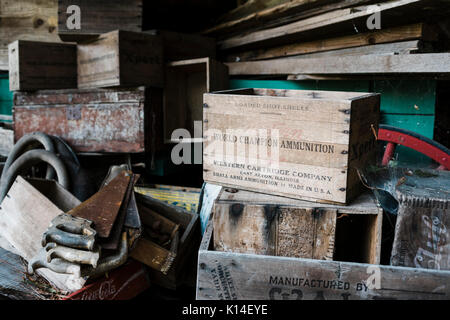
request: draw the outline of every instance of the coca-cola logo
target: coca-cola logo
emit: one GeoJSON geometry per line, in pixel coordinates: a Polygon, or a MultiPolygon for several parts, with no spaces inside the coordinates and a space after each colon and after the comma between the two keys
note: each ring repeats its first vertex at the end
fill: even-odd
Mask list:
{"type": "Polygon", "coordinates": [[[105,300],[111,297],[117,292],[116,287],[113,280],[108,280],[110,281],[106,281],[102,282],[98,289],[93,291],[87,290],[82,294],[81,299],[82,300],[105,300]]]}

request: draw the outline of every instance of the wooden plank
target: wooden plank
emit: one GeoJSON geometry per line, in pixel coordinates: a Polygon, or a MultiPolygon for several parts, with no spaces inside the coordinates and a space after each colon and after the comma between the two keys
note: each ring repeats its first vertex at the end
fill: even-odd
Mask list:
{"type": "Polygon", "coordinates": [[[360,158],[374,148],[374,136],[362,135],[358,143],[350,139],[350,122],[361,121],[360,127],[354,132],[356,140],[361,130],[370,131],[370,122],[376,126],[376,106],[379,102],[379,96],[374,94],[318,91],[261,89],[253,89],[253,94],[246,95],[231,91],[226,91],[204,95],[204,132],[205,140],[203,156],[204,172],[204,180],[213,183],[260,192],[297,198],[304,198],[343,203],[351,199],[347,190],[352,188],[354,184],[347,184],[347,173],[355,168],[349,167],[349,159],[360,158]],[[374,116],[363,121],[356,110],[352,111],[359,99],[358,108],[374,116]],[[368,147],[363,150],[358,145],[368,147]],[[347,116],[352,113],[351,121],[347,116]]]}
{"type": "Polygon", "coordinates": [[[158,128],[162,118],[162,90],[155,88],[138,87],[129,89],[102,89],[38,91],[32,92],[17,92],[14,101],[14,128],[16,141],[25,134],[35,131],[40,131],[52,135],[60,136],[69,143],[76,152],[119,152],[148,153],[148,159],[151,159],[151,154],[162,145],[162,133],[158,128]]]}
{"type": "MultiPolygon", "coordinates": [[[[403,34],[398,41],[395,37],[383,37],[383,39],[375,40],[377,33],[372,33],[364,35],[355,35],[339,38],[320,40],[303,43],[297,43],[279,47],[249,51],[226,56],[227,61],[232,62],[260,60],[292,56],[304,58],[315,58],[331,56],[348,55],[383,54],[403,54],[423,52],[425,51],[423,43],[417,40],[408,41],[404,41],[403,34]],[[390,43],[393,39],[399,42],[390,43]]],[[[387,32],[382,34],[391,34],[387,32]]]]}
{"type": "Polygon", "coordinates": [[[300,299],[307,300],[319,299],[326,300],[369,300],[388,299],[411,300],[447,300],[450,296],[450,271],[442,271],[357,263],[318,260],[212,251],[210,248],[211,237],[213,230],[211,221],[205,233],[199,250],[197,292],[196,298],[200,300],[236,299],[241,300],[266,300],[281,299],[296,300],[300,299]]]}
{"type": "Polygon", "coordinates": [[[10,91],[20,90],[59,89],[77,88],[76,46],[73,44],[59,43],[39,42],[18,40],[12,43],[8,46],[9,56],[9,65],[10,91]]]}
{"type": "MultiPolygon", "coordinates": [[[[246,35],[241,35],[226,39],[218,42],[218,49],[225,50],[239,47],[262,46],[266,46],[270,43],[276,43],[306,40],[313,38],[324,37],[329,37],[338,33],[349,33],[355,29],[364,31],[367,30],[366,22],[367,18],[373,14],[373,7],[369,5],[342,9],[337,10],[320,15],[298,21],[278,27],[253,32],[246,35]]],[[[438,7],[423,7],[427,0],[399,0],[380,3],[377,7],[383,17],[383,27],[390,27],[401,24],[408,17],[411,23],[411,16],[419,17],[427,12],[429,14],[438,12],[438,7]]],[[[447,10],[441,9],[441,14],[447,10]]]]}
{"type": "Polygon", "coordinates": [[[77,47],[78,79],[78,89],[118,86],[136,86],[145,85],[155,87],[162,87],[163,83],[163,47],[161,38],[158,36],[142,33],[117,30],[103,34],[96,39],[90,42],[80,43],[77,47]]]}
{"type": "Polygon", "coordinates": [[[337,9],[374,2],[373,0],[352,0],[344,1],[322,0],[294,0],[250,14],[244,17],[231,21],[220,23],[202,32],[205,34],[217,36],[223,35],[227,35],[252,28],[261,29],[270,26],[282,25],[294,21],[314,16],[337,9]]]}
{"type": "Polygon", "coordinates": [[[58,0],[58,35],[64,41],[80,41],[87,40],[98,35],[118,29],[129,31],[138,32],[142,31],[142,0],[117,0],[112,2],[107,0],[94,1],[70,0],[58,0]],[[79,29],[69,29],[67,25],[67,21],[73,14],[73,12],[67,13],[68,6],[75,5],[79,7],[81,16],[79,29]]]}
{"type": "Polygon", "coordinates": [[[8,70],[8,51],[7,47],[9,43],[18,40],[26,40],[52,42],[61,42],[58,36],[57,31],[58,17],[57,0],[37,0],[17,1],[5,0],[0,2],[0,70],[8,70]]]}
{"type": "MultiPolygon", "coordinates": [[[[0,213],[0,223],[2,234],[16,249],[25,260],[29,261],[40,251],[41,247],[42,234],[46,231],[52,219],[63,212],[44,196],[21,177],[19,176],[14,182],[7,195],[1,204],[0,213]]],[[[69,291],[79,290],[84,284],[86,280],[82,278],[75,278],[70,275],[57,273],[45,268],[37,269],[37,273],[41,275],[61,291],[69,291]]]]}
{"type": "Polygon", "coordinates": [[[229,75],[278,75],[301,74],[315,74],[319,75],[324,74],[328,75],[349,74],[355,75],[368,74],[444,74],[450,73],[450,53],[437,53],[435,54],[393,55],[386,56],[370,55],[308,59],[276,59],[264,61],[255,61],[228,63],[229,71],[229,75]]]}

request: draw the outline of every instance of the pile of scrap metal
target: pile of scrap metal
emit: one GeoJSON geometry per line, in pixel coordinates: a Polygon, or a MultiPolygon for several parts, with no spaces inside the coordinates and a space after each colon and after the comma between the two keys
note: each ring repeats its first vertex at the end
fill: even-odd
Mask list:
{"type": "Polygon", "coordinates": [[[0,182],[0,246],[4,249],[20,256],[27,262],[27,270],[29,275],[36,273],[47,280],[56,291],[63,295],[71,293],[84,287],[89,278],[94,279],[124,264],[142,232],[142,228],[133,188],[139,177],[132,172],[128,164],[111,167],[99,190],[93,190],[94,185],[85,169],[81,167],[76,155],[62,139],[37,132],[24,136],[17,142],[4,164],[0,182]],[[45,174],[45,179],[34,178],[39,174],[45,174]]]}

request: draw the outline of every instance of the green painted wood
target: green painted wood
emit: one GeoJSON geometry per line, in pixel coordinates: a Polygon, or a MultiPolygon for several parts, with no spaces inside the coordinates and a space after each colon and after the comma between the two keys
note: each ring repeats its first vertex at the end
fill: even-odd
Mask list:
{"type": "Polygon", "coordinates": [[[12,101],[13,99],[13,92],[9,91],[9,79],[7,74],[0,74],[0,101],[12,101]]]}
{"type": "Polygon", "coordinates": [[[436,80],[383,80],[381,81],[374,81],[373,90],[375,92],[381,93],[381,112],[396,114],[435,115],[436,87],[436,80]]]}
{"type": "Polygon", "coordinates": [[[370,92],[370,81],[316,81],[312,80],[304,81],[276,80],[252,80],[232,79],[230,82],[230,89],[251,88],[285,89],[298,90],[313,90],[336,91],[366,92],[370,92]]]}
{"type": "Polygon", "coordinates": [[[12,116],[13,96],[13,92],[9,91],[9,82],[8,73],[0,73],[0,122],[7,123],[12,123],[12,116]]]}

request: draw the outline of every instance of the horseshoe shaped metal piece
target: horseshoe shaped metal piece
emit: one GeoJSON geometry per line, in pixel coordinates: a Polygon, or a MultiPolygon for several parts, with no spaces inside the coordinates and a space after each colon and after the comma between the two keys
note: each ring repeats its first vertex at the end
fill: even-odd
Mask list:
{"type": "Polygon", "coordinates": [[[92,221],[63,213],[53,219],[47,231],[43,234],[42,243],[43,248],[47,243],[52,242],[62,246],[78,249],[83,249],[93,251],[95,243],[96,232],[92,227],[92,221]]]}

